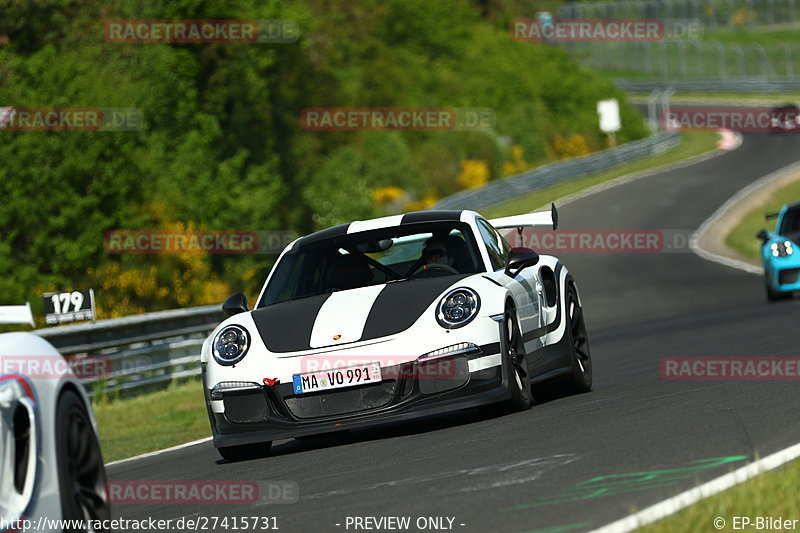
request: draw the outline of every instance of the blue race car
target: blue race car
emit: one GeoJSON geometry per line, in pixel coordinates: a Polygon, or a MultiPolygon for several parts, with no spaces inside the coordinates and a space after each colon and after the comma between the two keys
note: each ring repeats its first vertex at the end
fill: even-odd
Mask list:
{"type": "Polygon", "coordinates": [[[766,219],[778,218],[774,234],[762,229],[756,236],[762,240],[761,252],[765,276],[765,284],[768,301],[773,301],[792,297],[793,291],[800,291],[800,201],[790,204],[784,205],[779,212],[767,214],[766,219]]]}

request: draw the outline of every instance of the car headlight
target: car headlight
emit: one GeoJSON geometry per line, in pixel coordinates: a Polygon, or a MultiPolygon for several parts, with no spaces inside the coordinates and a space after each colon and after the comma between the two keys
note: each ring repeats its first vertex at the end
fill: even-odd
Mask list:
{"type": "Polygon", "coordinates": [[[776,242],[772,243],[770,247],[773,257],[786,257],[793,254],[793,245],[792,241],[787,240],[782,242],[776,242]]]}
{"type": "Polygon", "coordinates": [[[240,361],[246,354],[250,346],[250,336],[246,329],[240,326],[232,325],[224,328],[215,336],[213,344],[213,356],[218,363],[224,366],[230,366],[240,361]]]}
{"type": "Polygon", "coordinates": [[[436,318],[440,326],[447,329],[454,329],[462,327],[470,322],[477,314],[480,307],[480,300],[478,294],[470,288],[458,288],[451,291],[444,296],[439,303],[436,310],[436,318]]]}

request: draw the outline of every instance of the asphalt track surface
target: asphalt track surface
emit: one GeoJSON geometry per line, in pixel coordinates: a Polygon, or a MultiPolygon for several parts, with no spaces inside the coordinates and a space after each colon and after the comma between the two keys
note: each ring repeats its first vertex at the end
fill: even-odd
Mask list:
{"type": "MultiPolygon", "coordinates": [[[[594,390],[586,394],[558,398],[536,405],[529,411],[500,417],[476,410],[312,439],[277,441],[269,458],[233,463],[222,461],[210,442],[108,468],[110,480],[280,480],[298,483],[300,498],[296,503],[277,505],[215,504],[116,504],[112,515],[125,518],[234,517],[261,515],[275,518],[280,531],[392,531],[348,527],[347,517],[411,517],[409,531],[419,531],[416,520],[427,517],[451,517],[453,532],[587,531],[613,521],[794,443],[800,442],[800,389],[795,381],[662,380],[659,361],[664,357],[797,356],[796,337],[800,299],[768,305],[760,277],[701,259],[687,249],[665,253],[574,253],[561,255],[580,285],[594,360],[594,390]]],[[[727,199],[755,179],[800,159],[800,137],[745,134],[743,145],[736,151],[687,167],[660,173],[575,201],[560,210],[562,229],[695,229],[727,199]]],[[[693,531],[714,531],[711,515],[706,523],[694,524],[693,531]]]]}

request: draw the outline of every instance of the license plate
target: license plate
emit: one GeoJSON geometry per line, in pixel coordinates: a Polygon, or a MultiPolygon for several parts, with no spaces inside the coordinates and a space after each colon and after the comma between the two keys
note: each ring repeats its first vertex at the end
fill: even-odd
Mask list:
{"type": "Polygon", "coordinates": [[[380,382],[382,378],[380,363],[374,362],[368,364],[345,368],[340,368],[302,374],[293,374],[293,388],[295,394],[355,386],[370,383],[380,382]]]}

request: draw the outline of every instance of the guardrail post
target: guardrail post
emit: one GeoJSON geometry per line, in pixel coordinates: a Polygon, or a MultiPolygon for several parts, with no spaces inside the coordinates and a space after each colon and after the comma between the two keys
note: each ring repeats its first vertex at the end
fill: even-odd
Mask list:
{"type": "Polygon", "coordinates": [[[654,89],[651,93],[648,102],[648,119],[650,130],[652,135],[655,135],[660,130],[659,124],[658,109],[658,101],[661,92],[660,89],[654,89]]]}
{"type": "Polygon", "coordinates": [[[661,112],[662,116],[666,118],[670,110],[670,99],[675,91],[672,85],[668,87],[668,88],[661,92],[661,112]]]}

